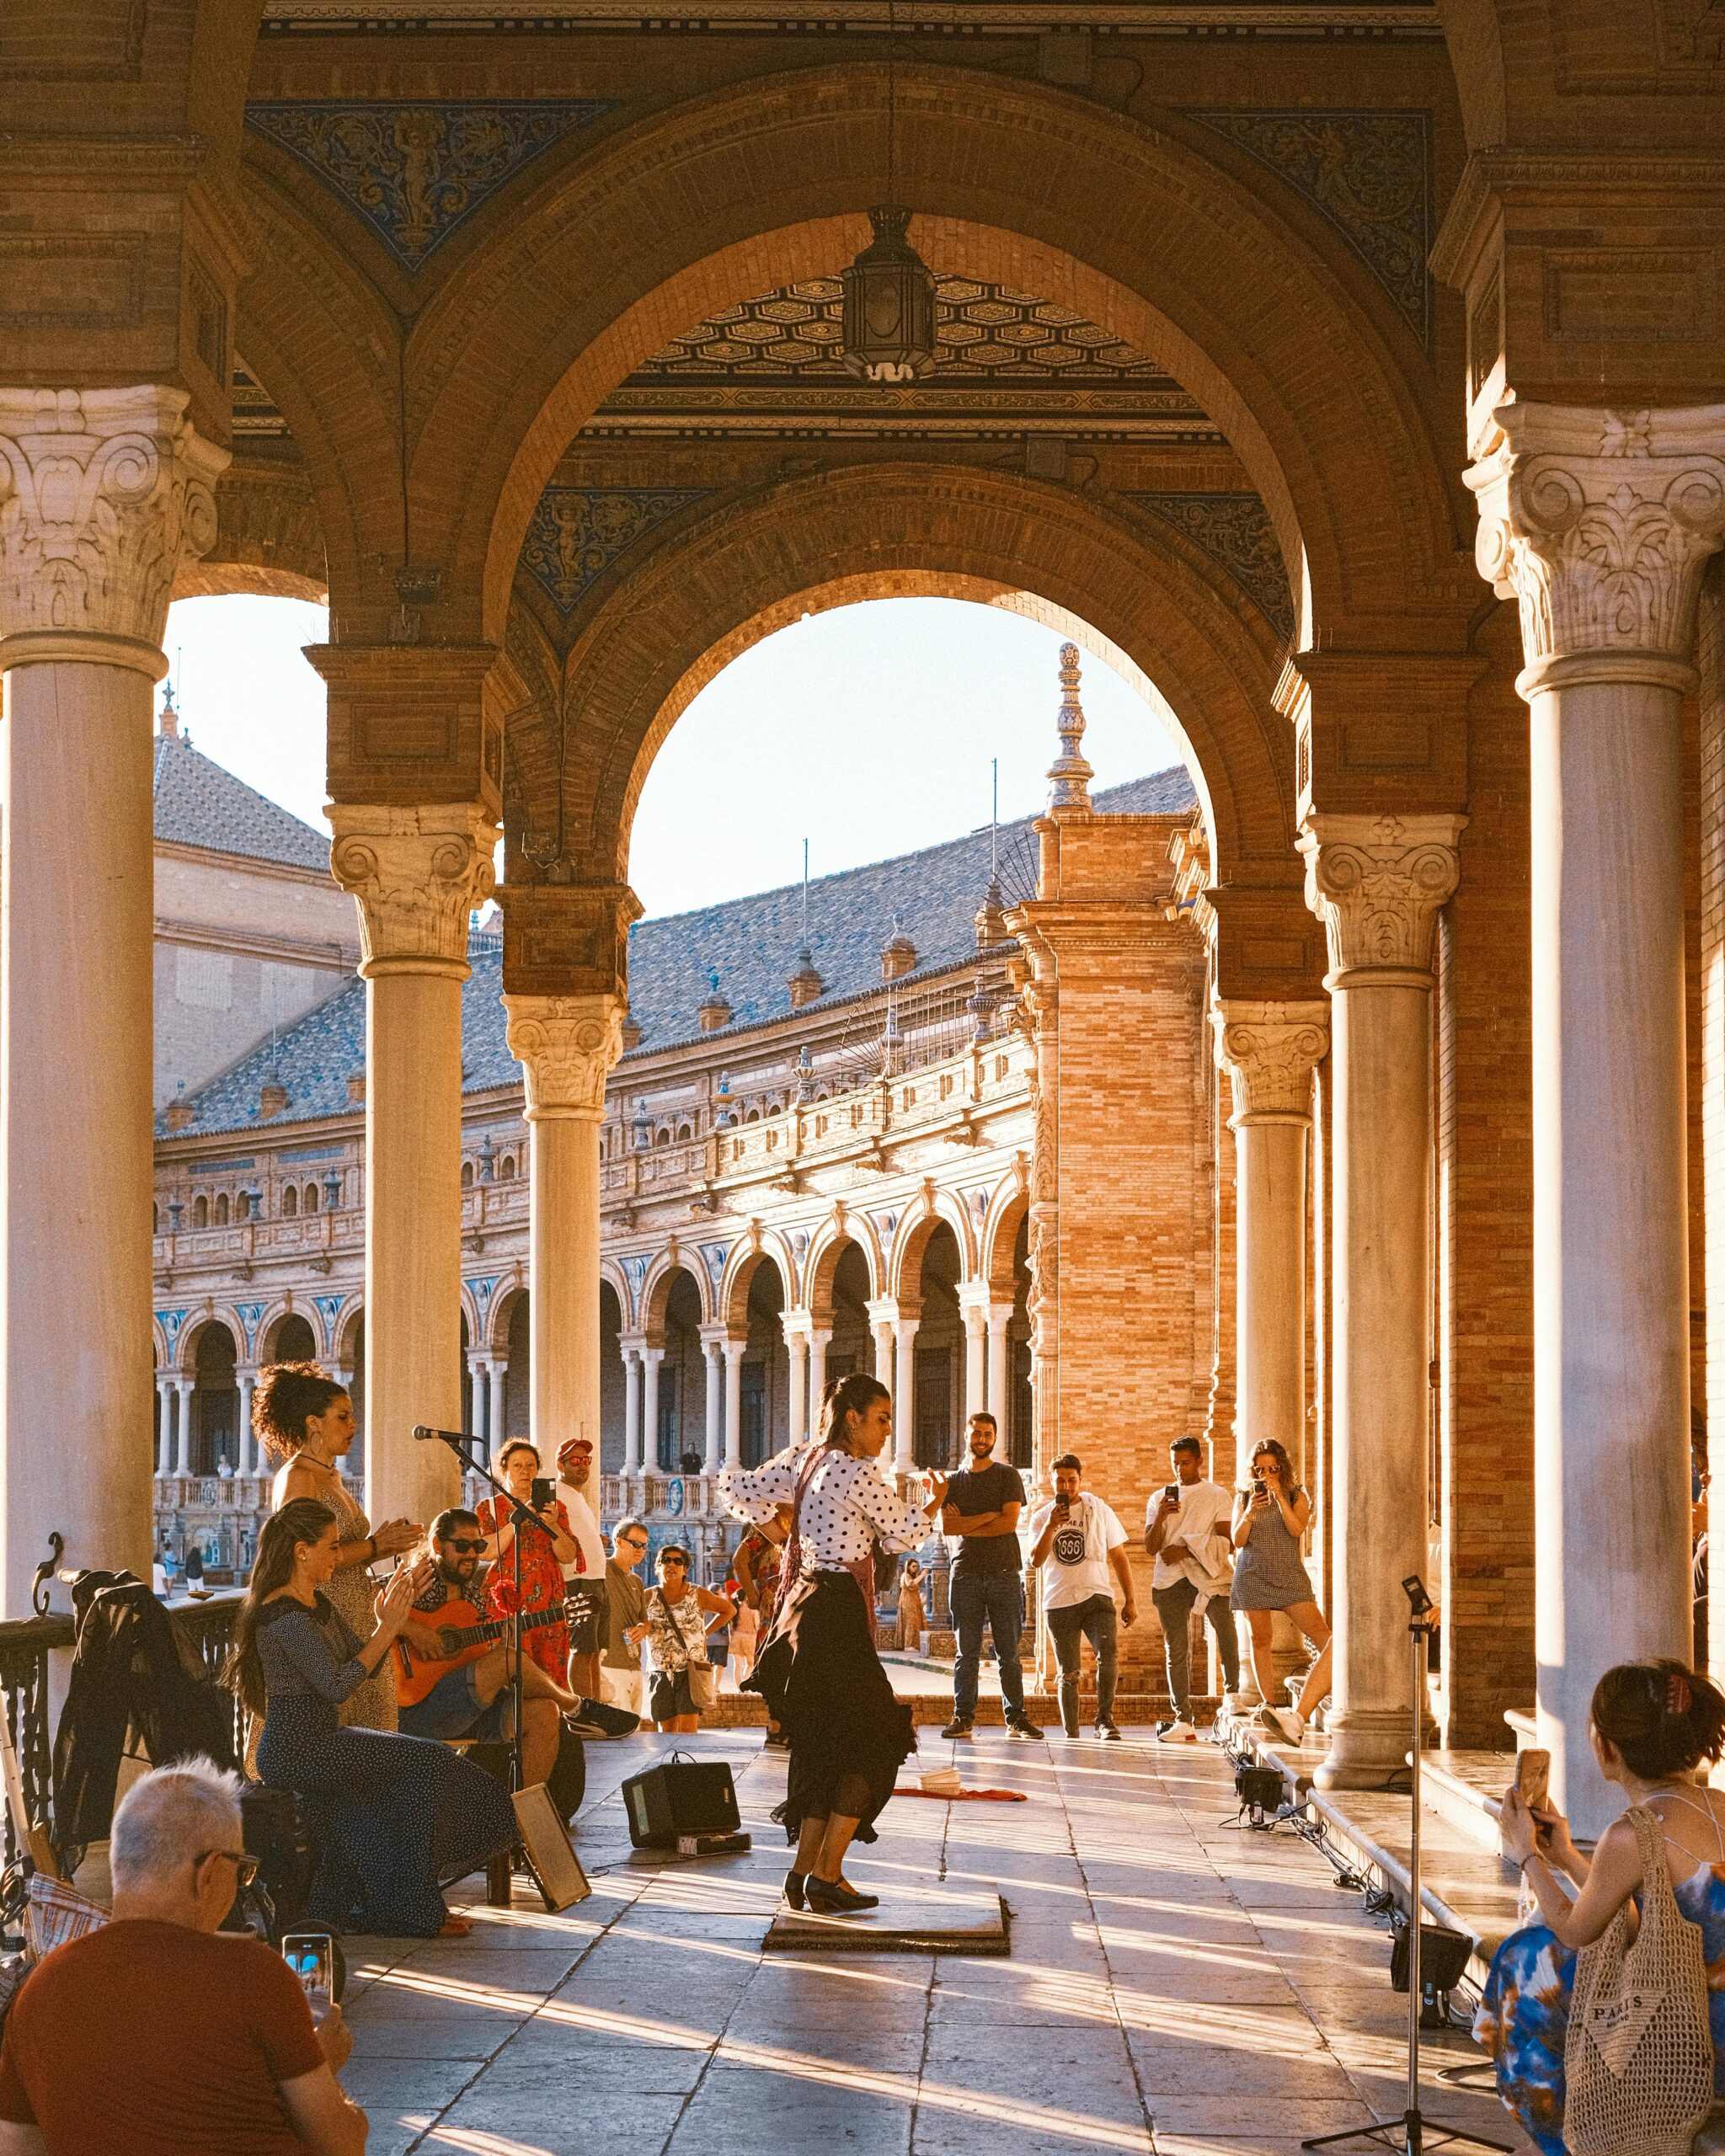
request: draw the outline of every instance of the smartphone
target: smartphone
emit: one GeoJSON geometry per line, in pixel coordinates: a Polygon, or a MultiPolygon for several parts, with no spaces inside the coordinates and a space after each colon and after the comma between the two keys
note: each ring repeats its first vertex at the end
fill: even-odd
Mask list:
{"type": "Polygon", "coordinates": [[[1177,1483],[1165,1486],[1164,1497],[1167,1503],[1177,1507],[1180,1502],[1180,1486],[1177,1483]]]}
{"type": "Polygon", "coordinates": [[[327,1932],[303,1931],[284,1934],[280,1950],[284,1958],[302,1984],[315,2018],[323,2016],[334,2003],[334,1950],[331,1935],[327,1932]]]}
{"type": "Polygon", "coordinates": [[[546,1510],[554,1502],[557,1485],[554,1478],[536,1476],[531,1480],[530,1502],[531,1508],[536,1512],[546,1510]]]}
{"type": "Polygon", "coordinates": [[[1516,1786],[1519,1796],[1530,1810],[1537,1811],[1548,1808],[1551,1755],[1548,1750],[1528,1748],[1517,1753],[1516,1786]]]}
{"type": "Polygon", "coordinates": [[[1268,1495],[1268,1486],[1265,1479],[1262,1477],[1254,1477],[1252,1486],[1253,1497],[1258,1500],[1263,1500],[1268,1495]]]}

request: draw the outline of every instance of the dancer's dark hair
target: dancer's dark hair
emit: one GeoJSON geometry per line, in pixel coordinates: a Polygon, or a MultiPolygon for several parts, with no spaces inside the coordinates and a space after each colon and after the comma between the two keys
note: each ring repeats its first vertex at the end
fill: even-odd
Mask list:
{"type": "Polygon", "coordinates": [[[312,1497],[291,1499],[264,1522],[259,1532],[257,1554],[245,1595],[234,1618],[228,1653],[223,1666],[222,1679],[251,1711],[261,1716],[267,1711],[267,1695],[255,1636],[264,1602],[291,1582],[297,1547],[314,1545],[338,1523],[333,1509],[312,1497]]]}

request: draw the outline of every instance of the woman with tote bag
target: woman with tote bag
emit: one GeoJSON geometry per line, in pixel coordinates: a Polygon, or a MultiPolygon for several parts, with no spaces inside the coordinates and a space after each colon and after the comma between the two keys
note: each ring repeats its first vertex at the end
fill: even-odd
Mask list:
{"type": "Polygon", "coordinates": [[[718,1678],[708,1656],[706,1614],[711,1614],[728,1624],[734,1614],[733,1604],[724,1596],[693,1585],[689,1579],[689,1552],[680,1545],[666,1544],[659,1550],[654,1563],[658,1585],[646,1594],[646,1620],[625,1634],[631,1645],[646,1639],[649,1643],[649,1711],[660,1732],[689,1733],[698,1728],[701,1712],[715,1703],[718,1678]]]}

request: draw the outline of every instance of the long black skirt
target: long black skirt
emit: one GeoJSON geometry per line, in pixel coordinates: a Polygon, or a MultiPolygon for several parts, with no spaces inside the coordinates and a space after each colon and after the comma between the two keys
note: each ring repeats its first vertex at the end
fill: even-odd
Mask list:
{"type": "Polygon", "coordinates": [[[873,1822],[891,1796],[900,1765],[916,1748],[911,1708],[897,1700],[874,1646],[872,1618],[855,1577],[847,1572],[821,1572],[793,1589],[781,1624],[743,1688],[761,1695],[790,1742],[787,1801],[772,1813],[794,1844],[804,1819],[855,1812],[860,1821],[856,1838],[873,1841],[873,1822]]]}

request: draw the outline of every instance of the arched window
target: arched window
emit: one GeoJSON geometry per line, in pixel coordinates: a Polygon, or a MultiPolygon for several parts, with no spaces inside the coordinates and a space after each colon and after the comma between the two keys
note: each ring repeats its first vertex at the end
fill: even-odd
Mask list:
{"type": "Polygon", "coordinates": [[[209,1207],[206,1197],[200,1194],[194,1201],[192,1210],[192,1225],[195,1230],[206,1229],[209,1224],[209,1207]]]}
{"type": "Polygon", "coordinates": [[[283,1218],[292,1218],[296,1215],[298,1208],[298,1197],[296,1187],[289,1184],[282,1191],[280,1210],[283,1218]]]}
{"type": "Polygon", "coordinates": [[[655,1134],[654,1143],[656,1147],[664,1147],[670,1142],[670,1134],[669,1127],[660,1127],[655,1134]]]}
{"type": "Polygon", "coordinates": [[[757,1123],[760,1119],[760,1110],[756,1107],[750,1107],[745,1113],[744,1120],[745,1123],[757,1123]]]}
{"type": "Polygon", "coordinates": [[[676,1134],[679,1142],[690,1142],[693,1134],[691,1126],[686,1123],[679,1126],[676,1134]]]}
{"type": "Polygon", "coordinates": [[[319,1195],[318,1186],[314,1182],[309,1182],[304,1188],[302,1203],[302,1213],[309,1214],[317,1213],[319,1209],[319,1195]]]}
{"type": "Polygon", "coordinates": [[[152,1235],[160,1233],[159,1207],[156,1203],[152,1202],[152,1235]]]}
{"type": "Polygon", "coordinates": [[[474,1179],[473,1166],[471,1161],[463,1161],[460,1175],[461,1187],[464,1190],[473,1188],[474,1179]]]}
{"type": "Polygon", "coordinates": [[[215,1202],[214,1221],[216,1225],[224,1225],[229,1223],[229,1200],[226,1193],[218,1195],[215,1202]]]}
{"type": "Polygon", "coordinates": [[[513,1155],[506,1155],[502,1159],[498,1171],[499,1179],[505,1182],[514,1180],[515,1176],[515,1163],[513,1155]]]}

